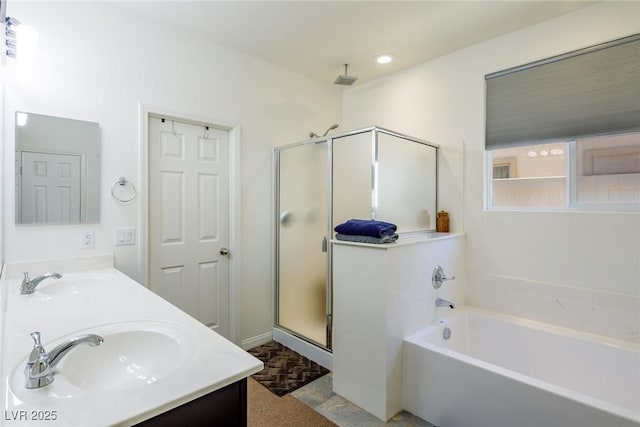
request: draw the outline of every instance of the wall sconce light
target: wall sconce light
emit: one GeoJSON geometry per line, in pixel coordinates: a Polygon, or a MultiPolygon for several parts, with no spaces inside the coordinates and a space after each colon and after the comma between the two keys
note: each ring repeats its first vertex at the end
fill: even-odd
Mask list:
{"type": "Polygon", "coordinates": [[[4,26],[4,48],[1,52],[10,58],[18,59],[22,62],[31,63],[35,57],[37,51],[38,35],[34,29],[21,23],[18,19],[6,15],[6,0],[0,0],[0,21],[4,26]]]}
{"type": "Polygon", "coordinates": [[[17,46],[18,34],[17,30],[20,23],[16,18],[10,17],[5,17],[4,21],[5,31],[5,44],[6,48],[5,52],[7,56],[13,58],[17,58],[17,46]]]}

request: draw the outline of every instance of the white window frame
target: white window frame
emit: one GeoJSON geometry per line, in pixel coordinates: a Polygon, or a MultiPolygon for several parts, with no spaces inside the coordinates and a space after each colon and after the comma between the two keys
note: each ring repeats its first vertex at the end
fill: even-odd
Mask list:
{"type": "MultiPolygon", "coordinates": [[[[563,207],[536,207],[520,206],[498,207],[493,207],[493,150],[485,150],[484,168],[485,184],[485,211],[510,212],[516,212],[521,211],[525,212],[538,211],[563,212],[635,212],[640,211],[640,200],[636,203],[579,203],[578,198],[578,140],[564,141],[567,145],[565,171],[566,171],[565,180],[565,202],[563,207]]],[[[531,144],[532,146],[541,144],[531,144]]]]}

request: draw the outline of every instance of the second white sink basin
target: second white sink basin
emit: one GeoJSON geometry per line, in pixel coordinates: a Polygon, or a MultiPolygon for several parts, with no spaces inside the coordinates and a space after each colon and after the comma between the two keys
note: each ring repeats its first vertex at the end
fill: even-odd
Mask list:
{"type": "Polygon", "coordinates": [[[36,288],[36,292],[38,292],[49,295],[54,295],[58,296],[65,295],[78,295],[82,293],[104,290],[108,284],[107,280],[100,278],[71,277],[69,278],[63,277],[59,279],[48,279],[44,281],[36,288]]]}

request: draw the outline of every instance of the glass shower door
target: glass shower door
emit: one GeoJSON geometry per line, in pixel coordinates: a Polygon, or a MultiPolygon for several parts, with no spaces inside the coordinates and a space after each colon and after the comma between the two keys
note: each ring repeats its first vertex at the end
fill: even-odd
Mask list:
{"type": "Polygon", "coordinates": [[[277,160],[277,213],[279,217],[277,229],[277,303],[276,324],[307,340],[326,348],[330,345],[327,339],[327,280],[328,264],[327,259],[328,237],[328,186],[327,169],[328,149],[326,140],[315,144],[304,144],[283,148],[276,152],[277,160]]]}

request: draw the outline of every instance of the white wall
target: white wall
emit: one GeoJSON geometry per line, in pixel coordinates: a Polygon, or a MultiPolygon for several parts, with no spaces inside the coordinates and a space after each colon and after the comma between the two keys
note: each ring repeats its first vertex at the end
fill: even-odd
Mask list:
{"type": "Polygon", "coordinates": [[[623,319],[613,319],[624,329],[622,338],[640,340],[640,228],[640,214],[634,213],[492,212],[484,210],[483,195],[484,161],[484,75],[493,72],[635,33],[640,32],[640,2],[604,2],[538,25],[457,52],[375,81],[348,89],[343,96],[343,121],[346,128],[357,127],[371,122],[441,144],[443,156],[439,207],[450,211],[453,230],[467,232],[469,294],[466,302],[525,316],[609,334],[614,325],[602,330],[597,324],[604,318],[619,316],[616,307],[630,296],[633,302],[623,319]],[[612,296],[618,296],[604,308],[598,302],[612,296]]]}
{"type": "Polygon", "coordinates": [[[104,2],[9,2],[7,13],[34,27],[39,33],[39,53],[32,67],[23,67],[10,60],[6,69],[6,107],[4,113],[4,180],[5,262],[71,257],[114,252],[116,266],[134,279],[142,279],[140,246],[113,247],[113,227],[136,226],[139,231],[143,221],[139,199],[126,206],[116,203],[110,195],[110,187],[118,177],[125,176],[141,189],[139,105],[188,117],[241,125],[241,249],[243,267],[238,282],[242,323],[237,325],[239,342],[270,332],[272,325],[272,147],[305,139],[311,129],[324,129],[329,124],[338,122],[341,115],[340,91],[329,84],[325,85],[221,46],[211,44],[138,19],[125,9],[104,2]],[[14,128],[13,117],[16,110],[98,122],[102,130],[102,145],[101,224],[80,226],[15,226],[13,196],[14,128]],[[79,250],[80,230],[95,229],[96,248],[79,250]]]}
{"type": "MultiPolygon", "coordinates": [[[[5,118],[5,97],[6,89],[5,64],[7,59],[3,54],[0,58],[0,129],[6,129],[5,118]]],[[[4,174],[0,172],[0,276],[4,266],[4,249],[5,245],[4,236],[3,204],[4,196],[4,174]]],[[[4,140],[4,132],[0,131],[0,165],[4,165],[4,150],[2,149],[5,145],[4,140]]]]}

